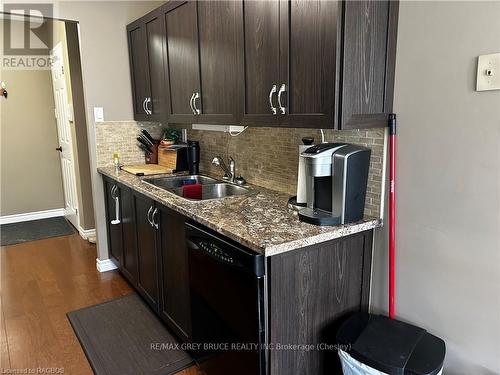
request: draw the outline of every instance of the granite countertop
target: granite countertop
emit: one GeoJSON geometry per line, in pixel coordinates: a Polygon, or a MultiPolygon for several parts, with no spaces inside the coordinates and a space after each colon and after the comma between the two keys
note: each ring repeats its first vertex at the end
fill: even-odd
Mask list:
{"type": "MultiPolygon", "coordinates": [[[[165,190],[146,183],[142,181],[145,177],[139,177],[124,171],[116,172],[115,167],[97,168],[101,174],[108,176],[123,184],[188,217],[257,252],[266,256],[270,256],[375,228],[381,226],[381,220],[376,218],[368,217],[359,222],[345,225],[322,227],[300,222],[295,212],[287,207],[288,194],[282,193],[252,185],[247,186],[253,191],[248,195],[233,196],[220,199],[201,201],[189,201],[165,190]]],[[[160,174],[153,177],[161,177],[160,174]]]]}

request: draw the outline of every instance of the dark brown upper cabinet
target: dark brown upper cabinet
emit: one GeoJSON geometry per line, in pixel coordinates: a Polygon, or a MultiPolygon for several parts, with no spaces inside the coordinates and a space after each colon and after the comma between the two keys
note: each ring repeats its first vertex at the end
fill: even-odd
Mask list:
{"type": "Polygon", "coordinates": [[[279,113],[282,117],[281,125],[296,127],[329,127],[333,125],[336,60],[336,49],[338,13],[339,2],[330,0],[304,0],[300,1],[280,1],[280,76],[278,96],[279,113]]]}
{"type": "Polygon", "coordinates": [[[336,121],[336,127],[341,129],[379,127],[387,125],[387,115],[392,112],[397,29],[399,1],[347,1],[343,4],[344,24],[342,36],[341,70],[339,76],[338,104],[340,109],[336,121]]]}
{"type": "Polygon", "coordinates": [[[240,53],[239,43],[241,38],[241,3],[232,1],[196,1],[178,2],[166,3],[163,9],[166,27],[165,36],[166,46],[164,56],[166,75],[167,97],[167,106],[169,110],[169,123],[236,123],[238,119],[240,101],[238,97],[241,77],[239,52],[240,53]]]}
{"type": "Polygon", "coordinates": [[[164,91],[165,85],[163,53],[164,43],[164,24],[161,9],[156,9],[140,19],[128,25],[127,27],[132,86],[134,119],[146,121],[166,121],[165,95],[164,91]]]}
{"type": "Polygon", "coordinates": [[[395,50],[395,29],[397,21],[397,2],[371,1],[345,1],[311,0],[283,1],[243,1],[244,32],[243,53],[245,75],[243,123],[247,125],[296,127],[331,128],[342,129],[385,125],[387,115],[392,109],[392,94],[394,62],[391,55],[395,50]]]}
{"type": "MultiPolygon", "coordinates": [[[[159,111],[167,113],[169,123],[191,124],[197,123],[236,124],[256,126],[306,127],[343,129],[386,126],[387,114],[392,111],[398,6],[398,1],[271,0],[267,1],[171,1],[160,7],[161,21],[157,10],[129,25],[129,43],[136,119],[144,119],[141,110],[144,98],[153,97],[164,88],[164,107],[158,104],[159,111]],[[152,67],[150,51],[163,49],[163,73],[152,67]],[[154,36],[162,27],[164,31],[158,49],[154,49],[154,36]],[[145,26],[148,20],[156,22],[149,29],[145,26]]],[[[151,110],[146,99],[145,111],[151,110]]],[[[159,55],[155,54],[155,63],[160,61],[159,55]]]]}
{"type": "Polygon", "coordinates": [[[333,126],[337,24],[338,3],[333,1],[304,0],[302,1],[244,1],[244,63],[245,75],[243,123],[250,125],[276,125],[296,127],[329,127],[333,126]]]}
{"type": "Polygon", "coordinates": [[[243,47],[244,75],[242,88],[243,92],[243,115],[242,122],[247,125],[266,125],[270,126],[279,124],[278,108],[276,97],[280,80],[280,73],[279,58],[280,54],[279,45],[279,19],[280,3],[276,1],[243,1],[243,23],[244,27],[242,49],[243,47]]]}

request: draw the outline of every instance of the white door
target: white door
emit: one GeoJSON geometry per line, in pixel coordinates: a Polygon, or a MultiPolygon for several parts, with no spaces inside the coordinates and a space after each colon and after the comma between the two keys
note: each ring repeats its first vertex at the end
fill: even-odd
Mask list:
{"type": "Polygon", "coordinates": [[[65,70],[63,58],[63,51],[61,43],[58,43],[51,52],[51,56],[53,64],[51,69],[55,104],[55,112],[59,142],[59,150],[62,173],[65,202],[65,216],[77,229],[79,225],[77,212],[78,210],[78,204],[76,190],[76,182],[73,155],[72,138],[70,118],[70,108],[67,95],[65,76],[65,70]]]}

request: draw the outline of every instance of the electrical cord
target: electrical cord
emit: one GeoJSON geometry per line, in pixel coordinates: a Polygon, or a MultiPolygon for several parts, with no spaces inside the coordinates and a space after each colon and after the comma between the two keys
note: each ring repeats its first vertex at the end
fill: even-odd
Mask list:
{"type": "Polygon", "coordinates": [[[249,126],[246,126],[243,128],[244,129],[236,133],[234,133],[231,131],[229,131],[229,134],[233,137],[235,137],[243,133],[248,127],[249,126]]]}

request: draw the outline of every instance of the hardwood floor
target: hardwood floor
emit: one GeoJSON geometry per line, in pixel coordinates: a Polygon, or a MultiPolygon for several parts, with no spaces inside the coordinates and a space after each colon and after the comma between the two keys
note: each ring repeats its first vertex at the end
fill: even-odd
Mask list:
{"type": "MultiPolygon", "coordinates": [[[[117,271],[99,273],[95,267],[96,247],[81,238],[78,234],[69,236],[57,237],[4,247],[0,247],[0,368],[5,369],[64,368],[64,373],[74,375],[87,375],[93,373],[65,314],[70,311],[88,306],[131,293],[132,289],[126,281],[117,271]]],[[[198,368],[194,366],[175,375],[202,375],[198,368]]]]}

